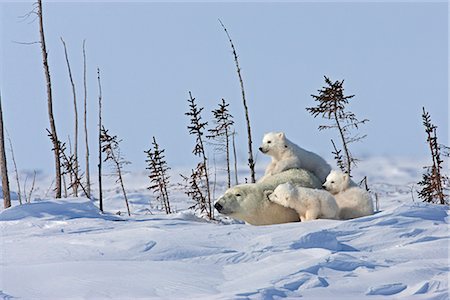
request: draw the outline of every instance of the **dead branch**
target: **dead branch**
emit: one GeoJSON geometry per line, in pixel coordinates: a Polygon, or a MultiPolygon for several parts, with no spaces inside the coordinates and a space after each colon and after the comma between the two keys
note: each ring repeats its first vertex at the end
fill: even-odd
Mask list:
{"type": "Polygon", "coordinates": [[[11,156],[14,168],[15,173],[15,177],[18,191],[18,196],[19,204],[22,205],[22,198],[20,182],[19,177],[19,173],[18,171],[14,153],[13,147],[11,139],[7,130],[6,130],[8,142],[9,142],[11,156]]]}
{"type": "Polygon", "coordinates": [[[98,136],[99,154],[98,170],[99,192],[99,208],[102,213],[103,211],[103,202],[102,181],[102,160],[103,162],[102,155],[102,126],[103,128],[102,121],[102,93],[100,75],[100,70],[101,69],[97,68],[98,89],[99,89],[98,101],[99,109],[99,132],[98,136]]]}
{"type": "Polygon", "coordinates": [[[233,55],[240,84],[243,103],[246,121],[247,126],[248,144],[248,165],[250,169],[251,180],[252,184],[256,182],[255,175],[255,162],[253,157],[252,142],[251,128],[249,115],[247,103],[245,94],[244,85],[241,73],[241,69],[239,64],[238,57],[235,47],[230,35],[229,35],[228,31],[220,19],[219,18],[219,22],[224,30],[227,36],[231,46],[233,55]]]}
{"type": "Polygon", "coordinates": [[[124,185],[122,173],[122,169],[124,165],[129,164],[129,162],[124,160],[121,156],[119,144],[121,140],[117,140],[117,136],[113,136],[109,135],[108,131],[102,126],[101,137],[101,149],[106,155],[105,161],[111,161],[114,165],[115,170],[117,178],[116,182],[120,184],[126,205],[127,211],[129,216],[131,216],[128,199],[124,185]]]}
{"type": "Polygon", "coordinates": [[[52,87],[48,62],[48,56],[46,47],[45,36],[44,32],[43,19],[42,0],[37,0],[37,4],[38,4],[36,13],[37,13],[39,21],[40,41],[43,60],[44,71],[47,85],[47,99],[48,113],[50,126],[52,137],[52,141],[54,141],[53,147],[55,162],[55,185],[56,183],[55,191],[56,193],[55,198],[61,198],[61,172],[60,151],[59,146],[57,143],[58,139],[54,117],[53,110],[52,87]]]}
{"type": "Polygon", "coordinates": [[[85,142],[85,153],[86,175],[86,187],[87,193],[86,197],[91,199],[91,186],[90,177],[89,154],[89,142],[88,138],[87,115],[87,76],[86,59],[85,44],[85,40],[83,40],[83,72],[84,94],[84,120],[85,142]]]}
{"type": "Polygon", "coordinates": [[[32,185],[29,192],[28,197],[28,202],[26,203],[30,203],[32,198],[32,194],[34,190],[36,177],[36,170],[34,170],[33,180],[32,185]]]}
{"type": "MultiPolygon", "coordinates": [[[[74,150],[75,168],[74,173],[75,171],[75,176],[78,177],[79,168],[78,159],[78,113],[77,106],[76,91],[75,84],[73,80],[70,64],[68,56],[66,44],[62,37],[60,37],[62,44],[63,44],[65,57],[68,70],[68,73],[70,81],[72,88],[73,99],[74,111],[74,123],[75,121],[74,128],[74,150]]],[[[78,197],[78,185],[75,183],[73,186],[74,197],[78,197]]]]}

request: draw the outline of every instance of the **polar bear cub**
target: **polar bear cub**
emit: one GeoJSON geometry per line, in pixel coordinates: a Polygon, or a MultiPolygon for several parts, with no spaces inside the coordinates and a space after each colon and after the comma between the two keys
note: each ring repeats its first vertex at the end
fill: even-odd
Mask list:
{"type": "Polygon", "coordinates": [[[332,194],[333,194],[339,208],[339,219],[351,219],[364,216],[371,215],[374,213],[373,202],[368,191],[358,187],[350,178],[349,175],[340,171],[332,170],[327,177],[323,187],[332,194]]]}
{"type": "Polygon", "coordinates": [[[264,153],[272,157],[272,162],[266,167],[265,176],[268,176],[280,173],[283,171],[294,168],[300,168],[305,169],[313,173],[322,183],[325,182],[327,176],[330,172],[331,168],[323,158],[312,152],[303,149],[286,138],[285,134],[282,132],[272,132],[264,135],[262,144],[259,150],[264,153]]]}
{"type": "Polygon", "coordinates": [[[339,209],[333,196],[328,192],[324,190],[314,189],[296,186],[289,182],[278,185],[272,193],[267,192],[269,200],[285,207],[293,209],[299,214],[300,219],[302,222],[310,220],[321,219],[336,219],[338,216],[339,209]]]}

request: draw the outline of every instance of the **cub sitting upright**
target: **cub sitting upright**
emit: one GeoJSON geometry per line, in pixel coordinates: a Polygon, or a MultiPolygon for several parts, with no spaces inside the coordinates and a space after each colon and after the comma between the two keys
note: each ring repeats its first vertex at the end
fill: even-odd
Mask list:
{"type": "Polygon", "coordinates": [[[350,179],[349,175],[340,171],[332,170],[328,176],[325,183],[322,186],[333,195],[339,208],[339,218],[344,220],[371,215],[374,213],[373,203],[370,194],[365,190],[360,188],[350,179]]]}
{"type": "Polygon", "coordinates": [[[286,138],[285,134],[282,132],[274,133],[276,132],[266,133],[261,146],[258,150],[272,157],[272,162],[266,167],[265,176],[268,176],[280,173],[283,171],[294,168],[301,168],[312,172],[323,184],[325,181],[327,176],[330,172],[331,168],[323,158],[314,153],[301,148],[286,138]]]}

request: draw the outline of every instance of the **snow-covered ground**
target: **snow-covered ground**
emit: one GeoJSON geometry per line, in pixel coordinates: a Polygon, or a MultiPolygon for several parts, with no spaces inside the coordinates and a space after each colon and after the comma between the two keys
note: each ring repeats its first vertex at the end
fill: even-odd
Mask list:
{"type": "MultiPolygon", "coordinates": [[[[116,215],[117,210],[124,212],[123,199],[110,181],[107,185],[105,204],[107,213],[100,214],[95,203],[83,198],[47,199],[45,195],[51,181],[39,175],[34,201],[28,205],[18,206],[15,199],[13,207],[0,213],[1,247],[0,299],[145,299],[152,298],[175,299],[274,299],[283,298],[328,299],[448,299],[449,257],[448,206],[422,204],[411,192],[414,183],[420,180],[423,162],[404,159],[371,158],[361,163],[355,174],[357,179],[367,174],[372,191],[378,192],[380,211],[372,216],[346,221],[324,220],[257,227],[232,221],[208,222],[185,209],[191,204],[175,185],[172,189],[173,203],[178,212],[168,216],[156,209],[150,192],[145,189],[148,184],[145,173],[128,174],[125,178],[131,201],[132,216],[116,215]]],[[[224,184],[216,185],[216,196],[223,192],[224,184]]],[[[173,179],[179,180],[174,170],[173,179]]]]}

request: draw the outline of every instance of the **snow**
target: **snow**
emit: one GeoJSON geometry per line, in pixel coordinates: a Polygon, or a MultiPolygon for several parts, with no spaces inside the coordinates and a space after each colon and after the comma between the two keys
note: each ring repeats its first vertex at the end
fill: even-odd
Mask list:
{"type": "MultiPolygon", "coordinates": [[[[84,198],[47,199],[43,196],[48,187],[49,180],[42,177],[36,183],[42,193],[31,204],[20,206],[14,201],[14,206],[0,212],[1,251],[0,268],[0,299],[132,299],[143,298],[180,299],[272,299],[303,297],[307,299],[448,299],[449,254],[448,207],[412,201],[410,186],[420,178],[420,162],[385,159],[370,159],[360,164],[357,176],[367,173],[370,186],[379,194],[381,211],[371,216],[346,221],[322,220],[266,226],[253,226],[227,220],[208,222],[185,208],[189,206],[181,191],[173,189],[174,205],[178,207],[178,212],[168,216],[149,204],[151,193],[145,189],[146,183],[145,173],[127,174],[125,180],[129,185],[132,216],[115,214],[118,210],[125,211],[123,200],[111,183],[107,185],[104,214],[99,213],[96,203],[84,198]],[[383,166],[374,169],[377,162],[383,166]]],[[[217,196],[223,189],[223,185],[218,185],[217,196]]]]}

